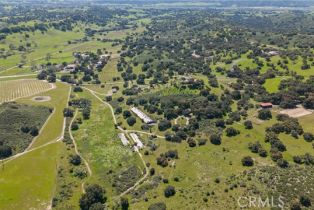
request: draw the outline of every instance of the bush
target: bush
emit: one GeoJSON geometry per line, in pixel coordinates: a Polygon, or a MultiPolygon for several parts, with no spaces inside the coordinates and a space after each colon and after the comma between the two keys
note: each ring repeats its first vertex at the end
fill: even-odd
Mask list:
{"type": "Polygon", "coordinates": [[[175,195],[176,192],[174,187],[170,185],[169,186],[168,185],[164,191],[165,198],[166,196],[167,198],[175,195]]]}
{"type": "Polygon", "coordinates": [[[64,117],[73,117],[74,113],[74,111],[73,110],[68,108],[64,108],[63,113],[64,117]]]}
{"type": "Polygon", "coordinates": [[[31,127],[30,130],[30,134],[34,137],[38,135],[39,133],[39,131],[37,127],[31,127]]]}
{"type": "Polygon", "coordinates": [[[235,136],[241,133],[239,132],[241,131],[234,129],[236,128],[230,127],[226,129],[226,135],[229,137],[235,136]]]}
{"type": "Polygon", "coordinates": [[[243,158],[242,159],[241,161],[243,166],[253,166],[254,165],[254,161],[253,160],[250,156],[247,156],[243,158]]]}
{"type": "Polygon", "coordinates": [[[148,210],[166,210],[166,204],[162,202],[158,202],[158,203],[151,204],[148,208],[148,210]]]}
{"type": "Polygon", "coordinates": [[[293,210],[301,210],[301,207],[299,203],[300,202],[294,201],[291,205],[290,209],[293,210]]]}
{"type": "Polygon", "coordinates": [[[311,133],[307,133],[309,132],[303,134],[303,136],[304,140],[308,142],[312,142],[314,139],[314,135],[311,133]]]}
{"type": "Polygon", "coordinates": [[[160,131],[164,131],[170,128],[171,128],[171,122],[167,120],[161,120],[158,124],[158,128],[160,131]]]}
{"type": "Polygon", "coordinates": [[[77,86],[75,86],[73,90],[75,92],[83,92],[83,89],[81,87],[77,86]]]}
{"type": "Polygon", "coordinates": [[[282,168],[286,168],[290,165],[289,164],[286,160],[282,159],[278,159],[277,161],[277,165],[282,168]]]}
{"type": "Polygon", "coordinates": [[[0,145],[0,159],[6,158],[12,155],[12,148],[10,146],[4,145],[0,145]]]}
{"type": "Polygon", "coordinates": [[[198,145],[201,146],[206,144],[207,140],[205,139],[199,139],[198,141],[198,145]]]}
{"type": "Polygon", "coordinates": [[[261,157],[267,157],[268,154],[266,150],[264,149],[259,149],[259,151],[258,152],[261,157]]]}
{"type": "Polygon", "coordinates": [[[82,111],[83,119],[86,120],[90,118],[90,108],[84,108],[82,111]]]}
{"type": "Polygon", "coordinates": [[[116,108],[114,113],[117,114],[121,114],[122,112],[122,107],[118,107],[116,108]]]}
{"type": "Polygon", "coordinates": [[[246,129],[252,129],[253,127],[253,125],[251,121],[249,120],[248,120],[244,122],[244,125],[246,129]]]}
{"type": "Polygon", "coordinates": [[[150,176],[153,176],[155,173],[155,169],[153,168],[151,168],[149,172],[150,172],[150,176]]]}
{"type": "Polygon", "coordinates": [[[220,145],[221,143],[221,139],[220,135],[216,134],[212,134],[210,137],[210,142],[215,145],[220,145]]]}
{"type": "Polygon", "coordinates": [[[105,209],[103,204],[101,203],[94,203],[94,205],[93,203],[89,209],[90,210],[104,210],[105,209]]]}
{"type": "Polygon", "coordinates": [[[112,101],[112,96],[106,96],[105,99],[105,101],[110,102],[108,101],[112,101]]]}
{"type": "Polygon", "coordinates": [[[129,118],[131,116],[131,112],[129,110],[125,110],[124,112],[123,110],[123,115],[124,119],[129,118]]]}
{"type": "Polygon", "coordinates": [[[299,199],[302,206],[309,207],[311,206],[311,200],[306,196],[303,195],[299,197],[301,198],[299,199]]]}
{"type": "Polygon", "coordinates": [[[81,163],[81,157],[79,155],[75,154],[76,155],[70,155],[69,160],[70,163],[76,166],[80,165],[81,163]]]}
{"type": "Polygon", "coordinates": [[[74,168],[73,173],[74,176],[79,178],[81,179],[85,179],[83,178],[87,177],[87,171],[83,168],[79,167],[75,167],[77,168],[74,168]]]}
{"type": "Polygon", "coordinates": [[[266,109],[263,109],[259,111],[258,114],[258,118],[262,120],[268,120],[272,118],[272,116],[271,111],[266,109]]]}
{"type": "Polygon", "coordinates": [[[129,117],[127,120],[127,122],[129,126],[133,126],[136,122],[136,118],[132,117],[129,117]]]}
{"type": "Polygon", "coordinates": [[[83,210],[89,210],[92,205],[97,203],[101,203],[102,204],[106,202],[105,192],[103,188],[100,186],[96,184],[91,185],[87,186],[86,191],[86,193],[82,195],[79,201],[80,208],[83,210]]]}
{"type": "Polygon", "coordinates": [[[122,210],[128,210],[129,208],[129,202],[127,198],[122,197],[121,196],[120,203],[122,210]]]}
{"type": "Polygon", "coordinates": [[[159,165],[163,167],[169,166],[168,165],[168,161],[166,157],[164,156],[159,156],[161,157],[157,157],[157,165],[159,165]]]}
{"type": "Polygon", "coordinates": [[[72,130],[74,131],[79,129],[79,127],[78,123],[74,122],[73,124],[72,122],[71,129],[72,130]]]}
{"type": "Polygon", "coordinates": [[[196,142],[193,138],[189,138],[187,142],[190,147],[195,147],[196,146],[196,142]]]}

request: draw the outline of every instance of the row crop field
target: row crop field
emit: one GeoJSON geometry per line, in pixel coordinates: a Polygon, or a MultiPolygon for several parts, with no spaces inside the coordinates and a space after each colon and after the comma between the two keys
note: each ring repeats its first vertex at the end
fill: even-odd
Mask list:
{"type": "Polygon", "coordinates": [[[0,103],[6,102],[13,101],[19,98],[30,96],[43,92],[44,92],[50,89],[54,88],[54,85],[43,81],[40,81],[32,79],[21,79],[23,80],[2,81],[0,81],[0,103]]]}

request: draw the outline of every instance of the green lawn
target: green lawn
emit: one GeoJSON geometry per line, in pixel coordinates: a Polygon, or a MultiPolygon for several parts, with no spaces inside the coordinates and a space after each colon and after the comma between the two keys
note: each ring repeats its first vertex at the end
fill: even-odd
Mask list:
{"type": "Polygon", "coordinates": [[[283,78],[278,77],[277,78],[267,79],[264,84],[263,86],[264,86],[269,93],[274,93],[278,91],[279,90],[279,86],[282,79],[283,78]]]}

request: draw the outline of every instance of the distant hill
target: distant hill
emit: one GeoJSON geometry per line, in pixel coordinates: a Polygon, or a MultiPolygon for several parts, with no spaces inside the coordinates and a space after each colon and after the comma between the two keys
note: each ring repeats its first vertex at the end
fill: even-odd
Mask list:
{"type": "Polygon", "coordinates": [[[130,5],[141,6],[148,7],[146,6],[159,7],[206,7],[229,8],[245,8],[250,7],[254,8],[259,7],[271,7],[280,8],[278,7],[287,8],[305,8],[314,7],[314,0],[12,0],[0,0],[0,3],[4,3],[19,4],[23,3],[26,4],[61,4],[68,5],[88,4],[117,5],[130,5]]]}

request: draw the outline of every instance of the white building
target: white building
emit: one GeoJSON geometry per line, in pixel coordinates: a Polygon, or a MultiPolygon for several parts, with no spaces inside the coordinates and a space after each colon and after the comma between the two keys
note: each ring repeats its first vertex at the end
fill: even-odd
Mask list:
{"type": "Polygon", "coordinates": [[[111,56],[110,54],[104,54],[100,56],[100,60],[105,60],[105,61],[109,59],[111,56]]]}
{"type": "Polygon", "coordinates": [[[138,149],[142,149],[144,146],[140,139],[139,139],[138,135],[134,133],[130,133],[130,135],[133,140],[136,144],[136,146],[138,149]]]}
{"type": "Polygon", "coordinates": [[[153,120],[140,110],[138,108],[134,107],[133,107],[132,106],[131,111],[137,115],[144,123],[149,124],[155,123],[155,121],[153,120]]]}
{"type": "Polygon", "coordinates": [[[76,64],[71,64],[67,65],[64,69],[64,71],[73,72],[74,72],[76,68],[76,64]]]}
{"type": "Polygon", "coordinates": [[[124,133],[119,133],[118,136],[120,139],[123,145],[125,146],[129,145],[129,142],[124,133]]]}
{"type": "Polygon", "coordinates": [[[270,51],[269,50],[268,55],[273,56],[279,55],[279,52],[277,51],[270,51]]]}

